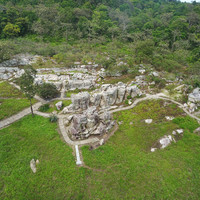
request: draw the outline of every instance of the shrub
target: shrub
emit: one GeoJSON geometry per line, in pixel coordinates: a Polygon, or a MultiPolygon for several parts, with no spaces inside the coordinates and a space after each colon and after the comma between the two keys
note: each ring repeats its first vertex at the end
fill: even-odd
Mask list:
{"type": "Polygon", "coordinates": [[[182,128],[183,129],[187,129],[191,132],[193,132],[196,128],[200,127],[199,126],[198,122],[194,119],[188,116],[184,117],[180,117],[173,119],[173,121],[174,123],[179,125],[181,129],[182,128]]]}
{"type": "Polygon", "coordinates": [[[127,98],[125,101],[126,106],[127,105],[129,105],[129,103],[127,102],[129,102],[127,98]]]}
{"type": "Polygon", "coordinates": [[[57,97],[59,95],[59,91],[57,89],[55,85],[48,83],[43,83],[42,85],[38,86],[38,92],[39,96],[45,99],[51,99],[57,97]]]}
{"type": "Polygon", "coordinates": [[[40,105],[39,111],[44,112],[48,111],[50,107],[49,104],[45,104],[41,106],[40,105]]]}
{"type": "Polygon", "coordinates": [[[51,117],[50,115],[49,121],[52,123],[57,122],[58,119],[56,115],[52,115],[51,117]]]}
{"type": "Polygon", "coordinates": [[[129,96],[128,94],[127,99],[131,99],[132,98],[130,94],[129,96]]]}

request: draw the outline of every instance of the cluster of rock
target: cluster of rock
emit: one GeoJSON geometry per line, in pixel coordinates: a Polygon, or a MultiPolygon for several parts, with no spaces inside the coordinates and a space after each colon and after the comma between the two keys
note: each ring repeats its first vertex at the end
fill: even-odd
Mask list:
{"type": "Polygon", "coordinates": [[[182,137],[184,131],[182,130],[184,129],[178,129],[174,131],[173,131],[171,135],[167,135],[166,137],[166,135],[158,140],[153,146],[151,149],[151,152],[155,152],[158,149],[163,149],[170,145],[173,142],[175,142],[182,137]]]}
{"type": "Polygon", "coordinates": [[[35,83],[37,84],[41,84],[45,82],[48,83],[52,83],[56,85],[58,89],[64,85],[66,90],[85,89],[89,89],[93,87],[95,87],[95,82],[97,77],[95,75],[91,75],[82,73],[78,73],[62,74],[59,73],[55,74],[37,74],[35,79],[35,83]]]}
{"type": "Polygon", "coordinates": [[[0,63],[0,67],[8,67],[23,66],[30,65],[37,62],[37,59],[40,57],[36,55],[24,54],[19,54],[14,56],[13,57],[13,58],[9,60],[3,61],[5,62],[0,63]]]}
{"type": "Polygon", "coordinates": [[[81,113],[72,115],[68,117],[64,124],[67,126],[69,126],[68,131],[69,131],[69,135],[71,135],[72,139],[85,139],[92,135],[98,135],[100,136],[108,132],[114,125],[114,121],[112,121],[111,116],[109,112],[105,111],[103,115],[100,115],[98,112],[97,108],[95,106],[91,106],[93,107],[90,107],[81,113]]]}
{"type": "Polygon", "coordinates": [[[71,67],[80,68],[85,68],[90,69],[99,67],[99,65],[95,63],[89,62],[86,64],[81,64],[81,62],[74,62],[74,65],[71,67]]]}
{"type": "Polygon", "coordinates": [[[138,85],[128,85],[121,83],[119,83],[115,85],[107,84],[102,85],[100,89],[94,91],[91,95],[87,92],[79,92],[81,93],[71,95],[72,104],[69,106],[64,108],[63,112],[64,114],[72,112],[75,110],[84,110],[88,108],[90,106],[94,106],[104,108],[108,108],[113,105],[122,103],[124,99],[128,96],[129,96],[133,98],[137,96],[142,94],[140,90],[137,86],[138,85]]]}
{"type": "Polygon", "coordinates": [[[5,80],[7,80],[13,78],[19,78],[24,72],[24,70],[22,69],[17,68],[19,67],[0,67],[0,79],[5,80]]]}

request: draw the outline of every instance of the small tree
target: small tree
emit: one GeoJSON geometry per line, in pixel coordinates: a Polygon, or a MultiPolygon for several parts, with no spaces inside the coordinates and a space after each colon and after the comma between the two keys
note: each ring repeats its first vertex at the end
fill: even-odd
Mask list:
{"type": "Polygon", "coordinates": [[[34,85],[34,81],[36,74],[36,70],[31,67],[27,68],[29,69],[25,69],[25,73],[21,76],[19,80],[19,84],[21,89],[25,94],[25,96],[29,99],[30,103],[32,116],[34,116],[32,105],[32,101],[31,101],[34,96],[35,96],[36,92],[36,86],[34,85]]]}
{"type": "Polygon", "coordinates": [[[38,87],[38,92],[39,96],[45,99],[51,99],[57,97],[59,95],[59,91],[57,90],[56,86],[50,83],[44,83],[39,86],[38,87]]]}

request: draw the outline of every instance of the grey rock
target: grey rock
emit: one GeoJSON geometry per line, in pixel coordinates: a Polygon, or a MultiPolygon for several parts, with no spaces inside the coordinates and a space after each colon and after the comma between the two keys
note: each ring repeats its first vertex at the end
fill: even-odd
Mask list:
{"type": "Polygon", "coordinates": [[[37,169],[36,171],[36,163],[34,159],[33,158],[30,162],[30,167],[34,174],[35,172],[36,174],[37,169]]]}
{"type": "Polygon", "coordinates": [[[57,110],[61,110],[63,105],[62,101],[60,101],[55,104],[55,105],[57,109],[57,110]]]}
{"type": "Polygon", "coordinates": [[[200,101],[200,88],[195,88],[197,89],[194,89],[192,93],[189,94],[188,99],[189,101],[195,103],[199,103],[200,101]]]}
{"type": "Polygon", "coordinates": [[[199,127],[193,131],[195,132],[193,133],[197,133],[196,134],[200,135],[200,127],[199,127]]]}
{"type": "Polygon", "coordinates": [[[82,92],[77,94],[73,94],[71,95],[72,105],[74,110],[82,109],[85,110],[89,107],[90,97],[89,93],[87,92],[82,92]]]}
{"type": "Polygon", "coordinates": [[[151,119],[147,119],[146,118],[145,123],[150,124],[151,124],[153,120],[151,119]]]}

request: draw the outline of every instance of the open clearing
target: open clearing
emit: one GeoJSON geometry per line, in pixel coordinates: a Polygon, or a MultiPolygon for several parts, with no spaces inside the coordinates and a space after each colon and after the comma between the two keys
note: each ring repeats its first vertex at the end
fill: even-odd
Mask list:
{"type": "Polygon", "coordinates": [[[163,101],[147,101],[141,103],[131,110],[115,113],[114,117],[118,122],[122,122],[117,132],[110,138],[106,144],[95,150],[89,150],[88,146],[82,147],[82,152],[85,164],[87,168],[76,166],[72,150],[61,139],[57,131],[57,125],[49,123],[48,119],[37,116],[34,117],[28,116],[6,128],[0,131],[0,137],[1,160],[2,164],[1,169],[1,199],[198,199],[200,195],[199,187],[200,169],[200,137],[191,133],[198,125],[196,121],[188,117],[184,117],[182,111],[173,104],[164,106],[163,101]],[[158,150],[153,153],[149,151],[154,142],[165,134],[169,134],[175,129],[180,127],[184,129],[184,135],[182,139],[163,150],[158,150]],[[37,167],[37,173],[33,174],[28,164],[32,158],[39,159],[40,163],[37,167]],[[170,115],[177,117],[174,121],[166,121],[165,116],[170,115]],[[148,125],[143,122],[148,118],[153,118],[153,123],[148,125]]]}

